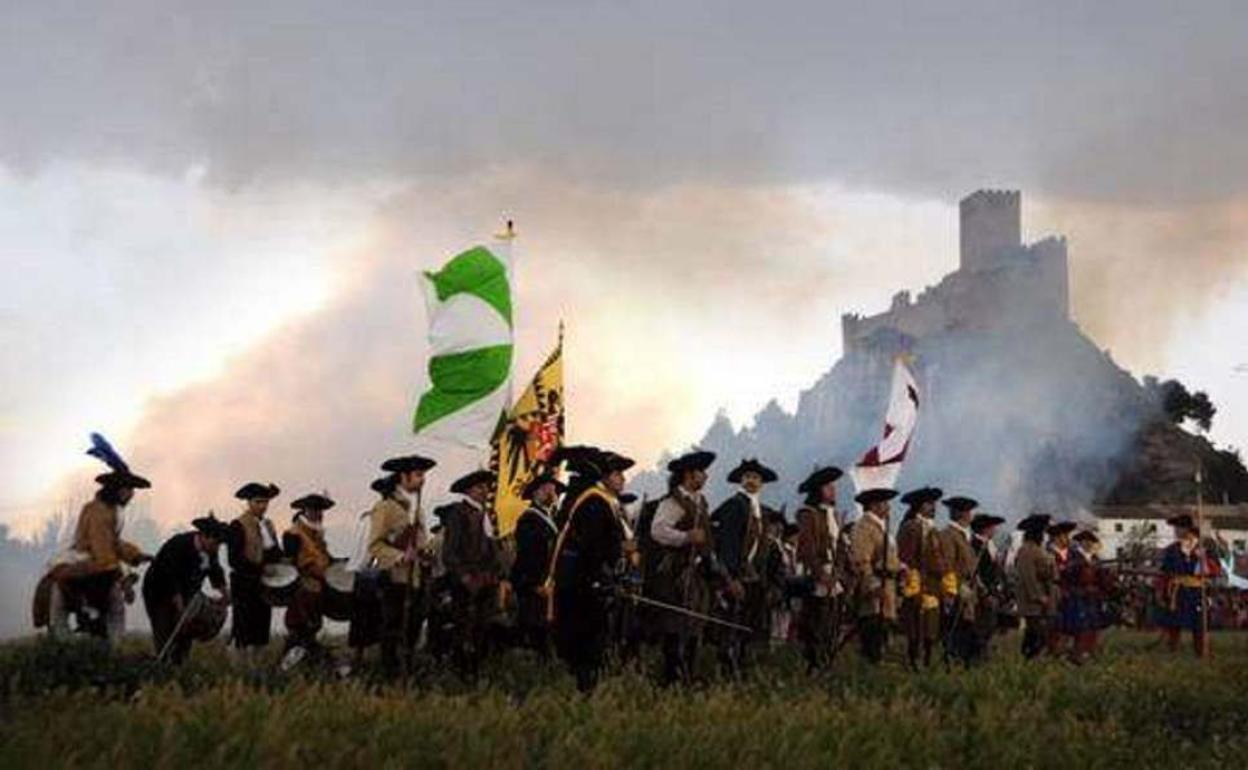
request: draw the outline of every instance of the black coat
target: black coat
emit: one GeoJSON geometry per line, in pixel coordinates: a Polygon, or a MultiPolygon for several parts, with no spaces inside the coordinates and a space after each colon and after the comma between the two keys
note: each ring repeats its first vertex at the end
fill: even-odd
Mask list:
{"type": "Polygon", "coordinates": [[[972,536],[972,546],[977,558],[976,568],[978,580],[983,590],[991,594],[999,594],[1004,587],[1005,577],[999,564],[993,559],[989,553],[985,553],[986,547],[986,541],[976,536],[972,536]]]}
{"type": "Polygon", "coordinates": [[[608,502],[598,495],[592,495],[570,514],[566,533],[556,566],[556,589],[582,591],[588,589],[596,581],[613,572],[622,554],[623,533],[614,511],[608,502]]]}
{"type": "Polygon", "coordinates": [[[142,590],[145,600],[151,604],[166,601],[179,594],[187,602],[199,591],[206,577],[215,588],[224,589],[225,577],[215,551],[208,555],[206,568],[195,544],[195,531],[174,535],[160,547],[144,577],[142,590]]]}
{"type": "MultiPolygon", "coordinates": [[[[739,578],[744,570],[747,557],[746,546],[748,528],[751,515],[750,500],[744,493],[738,492],[721,504],[711,515],[711,519],[715,548],[720,562],[732,577],[739,578]]],[[[766,543],[761,540],[766,536],[760,523],[758,536],[760,541],[756,558],[765,553],[766,543]]]]}
{"type": "Polygon", "coordinates": [[[514,535],[516,550],[515,560],[510,571],[510,580],[517,592],[539,588],[546,581],[550,566],[550,561],[557,535],[554,529],[545,522],[540,514],[530,508],[521,514],[517,522],[514,535]]]}

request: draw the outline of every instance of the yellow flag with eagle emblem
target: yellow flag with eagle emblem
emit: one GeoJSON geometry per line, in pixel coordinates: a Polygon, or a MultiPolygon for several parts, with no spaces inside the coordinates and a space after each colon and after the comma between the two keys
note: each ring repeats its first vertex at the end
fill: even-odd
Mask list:
{"type": "Polygon", "coordinates": [[[547,470],[551,456],[562,445],[564,437],[564,417],[562,342],[562,325],[557,346],[537,372],[529,385],[500,424],[492,442],[491,468],[497,475],[494,505],[495,531],[501,536],[509,535],[514,529],[517,520],[528,504],[522,497],[524,489],[531,480],[547,470]]]}

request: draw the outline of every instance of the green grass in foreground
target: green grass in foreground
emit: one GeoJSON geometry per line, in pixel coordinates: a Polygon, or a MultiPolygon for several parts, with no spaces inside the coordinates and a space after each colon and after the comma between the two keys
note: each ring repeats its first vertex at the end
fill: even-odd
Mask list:
{"type": "Polygon", "coordinates": [[[191,664],[176,673],[144,663],[137,649],[109,659],[88,644],[68,648],[25,642],[0,646],[0,767],[323,768],[726,767],[750,768],[907,767],[993,768],[1042,767],[1243,767],[1248,753],[1248,635],[1216,636],[1214,660],[1205,663],[1157,650],[1154,636],[1122,632],[1111,635],[1103,659],[1080,668],[1049,660],[1026,665],[1017,655],[1017,634],[998,639],[996,660],[980,670],[908,674],[895,664],[872,670],[847,652],[832,674],[814,680],[804,676],[790,650],[775,654],[746,682],[682,691],[662,691],[634,673],[609,677],[592,697],[579,697],[561,669],[546,670],[522,653],[497,660],[475,688],[442,673],[430,672],[411,690],[300,677],[243,679],[230,670],[218,645],[197,650],[191,664]]]}

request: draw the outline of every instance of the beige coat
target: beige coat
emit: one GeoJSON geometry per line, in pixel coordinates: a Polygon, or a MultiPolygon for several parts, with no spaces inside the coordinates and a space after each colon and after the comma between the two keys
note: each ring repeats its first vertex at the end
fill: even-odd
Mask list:
{"type": "Polygon", "coordinates": [[[1037,543],[1024,541],[1015,559],[1016,590],[1019,615],[1025,617],[1052,615],[1056,610],[1058,586],[1058,575],[1055,561],[1052,555],[1037,543]]]}
{"type": "Polygon", "coordinates": [[[409,510],[411,503],[396,496],[380,499],[374,506],[370,515],[370,526],[368,551],[378,569],[387,572],[392,582],[400,584],[410,581],[415,585],[419,580],[419,570],[412,569],[412,561],[403,562],[404,556],[410,553],[414,556],[425,545],[426,537],[419,508],[412,514],[409,510]]]}
{"type": "Polygon", "coordinates": [[[886,523],[881,524],[873,515],[862,515],[853,528],[850,541],[850,565],[855,581],[855,603],[858,617],[881,615],[889,619],[896,617],[895,575],[899,568],[896,551],[887,536],[886,523]]]}
{"type": "Polygon", "coordinates": [[[117,508],[96,498],[85,505],[80,514],[74,536],[73,549],[89,555],[89,559],[81,566],[81,571],[87,574],[110,572],[119,568],[121,562],[136,565],[143,555],[141,549],[120,537],[117,508]]]}
{"type": "Polygon", "coordinates": [[[971,544],[969,536],[950,526],[941,531],[940,541],[942,553],[942,559],[946,570],[957,575],[959,584],[968,583],[974,579],[977,556],[971,544]]]}

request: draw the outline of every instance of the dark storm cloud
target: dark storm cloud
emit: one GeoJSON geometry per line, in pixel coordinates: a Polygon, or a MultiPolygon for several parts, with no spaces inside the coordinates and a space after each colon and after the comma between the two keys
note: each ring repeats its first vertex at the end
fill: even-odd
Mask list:
{"type": "Polygon", "coordinates": [[[568,177],[646,187],[679,181],[769,183],[831,178],[866,188],[943,197],[984,184],[1009,185],[1050,196],[1160,202],[1229,197],[1248,185],[1248,79],[1248,32],[1242,4],[1130,2],[850,3],[664,2],[645,3],[289,2],[272,3],[121,2],[12,4],[0,34],[0,86],[9,101],[0,128],[0,162],[25,170],[65,157],[114,160],[180,174],[192,162],[207,161],[212,179],[223,185],[290,178],[325,180],[470,172],[509,162],[532,162],[568,177]]]}

